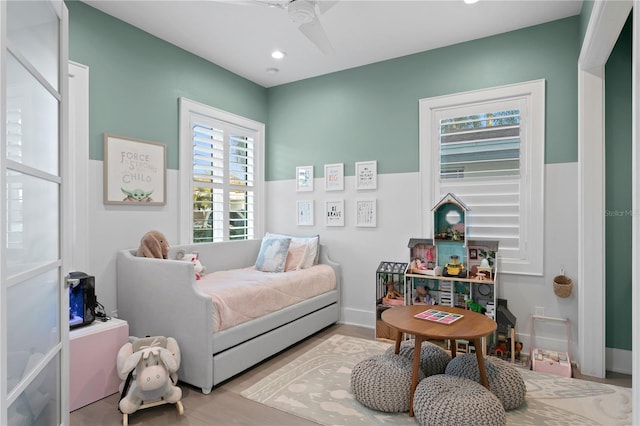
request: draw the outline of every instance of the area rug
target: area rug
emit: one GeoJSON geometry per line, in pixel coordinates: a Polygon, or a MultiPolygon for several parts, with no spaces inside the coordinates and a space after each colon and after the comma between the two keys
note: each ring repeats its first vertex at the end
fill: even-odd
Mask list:
{"type": "MultiPolygon", "coordinates": [[[[417,424],[416,419],[408,417],[408,413],[390,414],[368,409],[355,400],[350,391],[350,375],[352,367],[361,360],[383,352],[390,347],[390,343],[338,335],[334,335],[241,393],[244,397],[263,404],[324,425],[405,425],[417,424]]],[[[628,425],[632,424],[631,399],[631,389],[593,382],[539,373],[524,369],[519,369],[525,381],[527,390],[525,403],[517,409],[507,412],[507,424],[516,425],[628,425]]]]}

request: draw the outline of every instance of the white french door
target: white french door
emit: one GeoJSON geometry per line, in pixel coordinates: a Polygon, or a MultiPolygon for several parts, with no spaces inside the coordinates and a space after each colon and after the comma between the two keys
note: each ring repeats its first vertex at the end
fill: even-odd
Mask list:
{"type": "Polygon", "coordinates": [[[68,401],[68,295],[64,280],[67,267],[64,255],[68,250],[64,243],[67,194],[63,187],[69,165],[67,148],[68,26],[68,12],[62,0],[4,1],[0,2],[0,94],[1,130],[0,215],[0,280],[0,425],[57,425],[69,423],[68,401]]]}

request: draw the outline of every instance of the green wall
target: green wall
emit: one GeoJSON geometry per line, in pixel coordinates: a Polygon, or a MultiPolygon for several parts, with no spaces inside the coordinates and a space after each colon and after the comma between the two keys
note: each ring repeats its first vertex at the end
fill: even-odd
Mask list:
{"type": "Polygon", "coordinates": [[[103,159],[103,136],[105,132],[160,142],[167,144],[168,168],[178,169],[178,98],[182,96],[267,124],[266,180],[293,179],[296,165],[316,165],[316,175],[321,177],[323,163],[345,162],[345,174],[354,175],[354,161],[378,160],[378,173],[417,172],[419,167],[418,150],[418,100],[422,98],[537,79],[547,80],[546,163],[577,162],[577,87],[576,66],[579,48],[580,28],[578,16],[512,32],[266,89],[80,2],[68,1],[70,16],[70,59],[90,67],[90,159],[103,159]]]}
{"type": "Polygon", "coordinates": [[[67,1],[70,19],[69,29],[70,59],[90,67],[89,155],[92,160],[103,160],[103,133],[109,133],[163,143],[167,145],[168,168],[178,169],[178,97],[186,97],[263,123],[267,123],[267,94],[266,89],[205,60],[99,11],[78,1],[67,1]]]}
{"type": "Polygon", "coordinates": [[[632,278],[631,274],[632,246],[631,230],[632,226],[632,64],[632,21],[630,16],[605,66],[605,117],[606,219],[606,346],[621,349],[632,350],[631,326],[632,322],[632,278]]]}
{"type": "Polygon", "coordinates": [[[315,165],[316,176],[323,174],[323,163],[345,162],[345,174],[353,175],[355,161],[378,160],[378,173],[418,172],[419,168],[419,141],[418,100],[423,98],[538,79],[546,79],[546,134],[545,163],[577,162],[577,63],[579,48],[579,16],[569,18],[529,28],[335,73],[268,89],[269,120],[267,130],[266,180],[293,179],[296,165],[315,165]]]}

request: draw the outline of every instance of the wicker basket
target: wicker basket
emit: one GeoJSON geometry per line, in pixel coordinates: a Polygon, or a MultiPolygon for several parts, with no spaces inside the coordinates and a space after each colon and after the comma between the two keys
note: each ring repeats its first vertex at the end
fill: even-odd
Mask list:
{"type": "Polygon", "coordinates": [[[572,291],[573,283],[572,285],[572,280],[564,275],[559,275],[554,277],[553,284],[554,289],[554,293],[559,297],[565,298],[570,296],[572,291]]]}

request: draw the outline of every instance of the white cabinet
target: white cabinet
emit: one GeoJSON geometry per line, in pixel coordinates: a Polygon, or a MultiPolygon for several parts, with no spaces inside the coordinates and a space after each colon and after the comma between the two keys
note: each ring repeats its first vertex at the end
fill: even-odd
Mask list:
{"type": "Polygon", "coordinates": [[[89,325],[70,331],[70,412],[117,392],[121,381],[117,374],[116,359],[119,349],[128,342],[129,334],[129,327],[126,321],[114,318],[104,322],[98,320],[89,325]]]}

